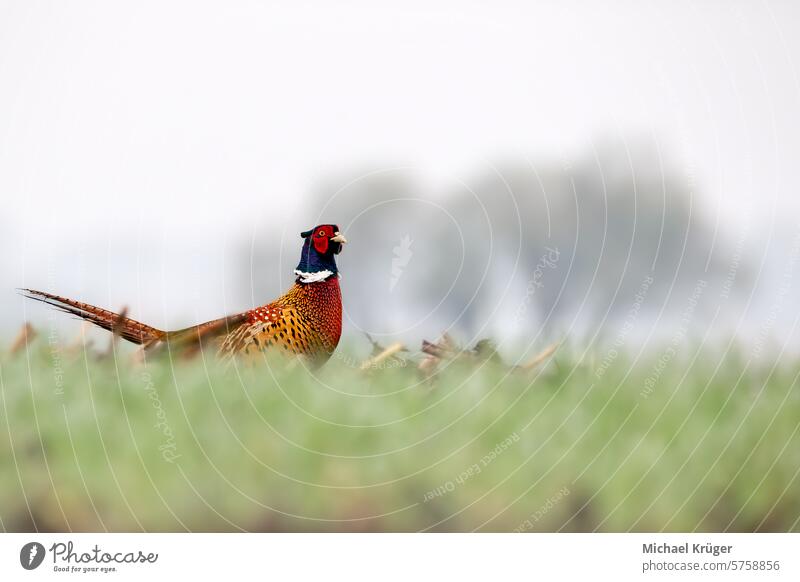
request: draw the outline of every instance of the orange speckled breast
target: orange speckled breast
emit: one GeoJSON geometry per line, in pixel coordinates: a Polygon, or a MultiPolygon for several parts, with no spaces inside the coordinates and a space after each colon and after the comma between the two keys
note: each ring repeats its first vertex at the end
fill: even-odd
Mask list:
{"type": "Polygon", "coordinates": [[[249,356],[255,356],[268,349],[274,349],[311,358],[317,363],[322,363],[328,359],[338,345],[342,329],[342,302],[338,276],[333,276],[323,281],[312,283],[297,283],[285,294],[273,302],[249,311],[246,320],[227,334],[220,347],[220,353],[224,355],[243,354],[249,356]]]}

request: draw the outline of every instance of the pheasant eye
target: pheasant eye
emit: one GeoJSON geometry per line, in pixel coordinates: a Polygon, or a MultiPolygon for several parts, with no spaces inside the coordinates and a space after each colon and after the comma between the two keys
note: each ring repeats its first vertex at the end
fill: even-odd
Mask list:
{"type": "Polygon", "coordinates": [[[323,237],[321,236],[325,236],[325,232],[322,230],[321,229],[318,233],[318,236],[323,237]]]}

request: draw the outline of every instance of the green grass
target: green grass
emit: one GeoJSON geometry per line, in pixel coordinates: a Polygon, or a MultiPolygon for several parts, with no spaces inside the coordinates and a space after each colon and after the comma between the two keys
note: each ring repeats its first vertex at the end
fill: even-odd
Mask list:
{"type": "Polygon", "coordinates": [[[41,338],[25,353],[0,357],[0,446],[0,524],[4,530],[216,531],[220,530],[339,531],[511,531],[662,531],[800,531],[800,398],[795,365],[747,364],[742,356],[695,352],[689,346],[665,367],[647,398],[641,393],[661,354],[633,363],[622,353],[599,378],[596,373],[602,353],[582,363],[567,347],[538,372],[523,374],[490,363],[483,366],[454,363],[429,382],[421,382],[414,365],[365,373],[337,357],[315,374],[296,366],[221,367],[211,359],[173,362],[167,359],[136,366],[126,357],[107,359],[59,348],[55,355],[41,338]]]}

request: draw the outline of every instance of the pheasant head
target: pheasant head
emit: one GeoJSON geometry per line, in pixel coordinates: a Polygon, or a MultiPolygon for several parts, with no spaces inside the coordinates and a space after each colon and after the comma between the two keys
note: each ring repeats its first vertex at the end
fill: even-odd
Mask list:
{"type": "Polygon", "coordinates": [[[300,283],[311,283],[321,281],[338,274],[335,256],[340,253],[347,240],[340,232],[338,225],[327,224],[316,226],[312,229],[301,233],[304,243],[302,248],[300,260],[294,272],[297,276],[300,283]]]}

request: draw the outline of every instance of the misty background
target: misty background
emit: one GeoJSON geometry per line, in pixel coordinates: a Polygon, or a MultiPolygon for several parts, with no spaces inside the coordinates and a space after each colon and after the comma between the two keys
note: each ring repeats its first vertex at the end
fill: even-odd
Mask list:
{"type": "Polygon", "coordinates": [[[30,2],[0,1],[0,245],[0,330],[10,337],[25,320],[60,331],[67,342],[80,333],[80,325],[16,295],[14,287],[39,288],[112,309],[128,306],[130,316],[160,328],[178,328],[265,303],[290,286],[300,247],[299,232],[319,223],[339,223],[350,242],[340,256],[346,333],[365,344],[361,331],[385,343],[399,338],[412,343],[448,329],[466,344],[490,335],[511,353],[563,337],[638,347],[693,333],[699,341],[737,342],[797,349],[799,304],[796,282],[800,235],[800,84],[797,73],[799,7],[793,2],[436,3],[196,2],[141,2],[125,6],[100,2],[30,2]]]}

